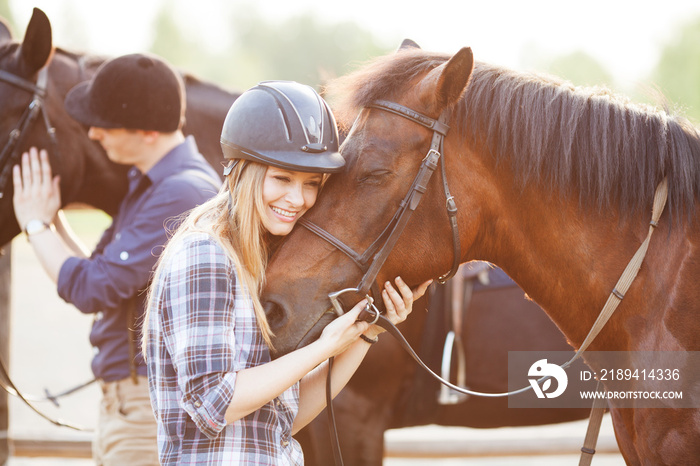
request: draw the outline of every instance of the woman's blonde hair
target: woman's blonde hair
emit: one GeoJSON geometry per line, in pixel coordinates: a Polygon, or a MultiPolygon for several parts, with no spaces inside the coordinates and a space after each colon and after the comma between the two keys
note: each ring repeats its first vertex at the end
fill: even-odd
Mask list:
{"type": "MultiPolygon", "coordinates": [[[[235,266],[238,277],[250,293],[258,325],[265,341],[272,349],[272,333],[260,300],[260,295],[265,276],[268,254],[268,248],[264,238],[265,229],[261,220],[265,210],[262,193],[267,166],[249,161],[239,160],[225,181],[219,193],[203,204],[195,208],[189,213],[170,239],[168,244],[173,244],[189,233],[200,232],[208,234],[219,243],[235,266]]],[[[155,298],[153,294],[154,286],[149,287],[146,311],[143,324],[142,351],[145,359],[148,333],[148,318],[155,298]]],[[[159,260],[153,276],[153,285],[159,280],[164,272],[163,268],[171,247],[167,245],[159,260]]]]}

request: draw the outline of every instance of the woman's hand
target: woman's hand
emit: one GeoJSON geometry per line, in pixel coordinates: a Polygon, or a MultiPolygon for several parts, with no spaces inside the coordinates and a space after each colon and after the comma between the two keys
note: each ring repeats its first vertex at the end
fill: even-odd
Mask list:
{"type": "Polygon", "coordinates": [[[37,219],[50,225],[61,206],[59,183],[59,177],[52,177],[52,172],[47,153],[44,149],[40,151],[33,147],[22,155],[21,164],[13,166],[13,184],[14,188],[13,205],[18,224],[23,230],[29,221],[37,219]]]}
{"type": "MultiPolygon", "coordinates": [[[[398,276],[395,280],[398,292],[389,281],[385,282],[382,292],[382,297],[386,310],[385,316],[389,321],[395,325],[405,320],[411,312],[413,302],[424,295],[432,280],[426,281],[413,290],[398,276]]],[[[364,334],[369,338],[373,339],[385,330],[377,325],[374,325],[364,334]]]]}
{"type": "Polygon", "coordinates": [[[325,327],[318,341],[327,345],[328,357],[335,356],[343,352],[353,343],[359,339],[359,335],[366,331],[369,328],[370,324],[364,321],[357,320],[361,311],[367,304],[367,300],[364,299],[358,303],[349,311],[334,320],[325,327]]]}
{"type": "MultiPolygon", "coordinates": [[[[385,330],[377,325],[371,325],[364,321],[358,321],[359,314],[367,306],[367,300],[363,299],[359,302],[349,311],[337,318],[325,327],[318,341],[325,343],[330,356],[336,356],[344,351],[364,333],[366,337],[373,339],[385,330]]],[[[394,324],[402,323],[411,312],[413,302],[423,296],[432,280],[427,281],[413,290],[398,276],[395,280],[398,290],[387,281],[382,292],[382,297],[386,310],[385,317],[394,324]]]]}

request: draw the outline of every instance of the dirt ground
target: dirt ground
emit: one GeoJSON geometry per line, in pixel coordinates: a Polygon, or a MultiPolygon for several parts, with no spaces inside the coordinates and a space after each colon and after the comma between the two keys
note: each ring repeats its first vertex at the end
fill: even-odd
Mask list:
{"type": "MultiPolygon", "coordinates": [[[[90,364],[92,352],[88,339],[92,318],[82,314],[57,296],[55,287],[42,270],[25,238],[19,235],[13,242],[11,341],[10,371],[18,387],[25,393],[43,398],[46,390],[54,394],[92,379],[90,364]]],[[[385,466],[445,466],[468,465],[500,466],[523,465],[578,465],[577,452],[585,434],[586,420],[559,425],[530,428],[509,428],[485,430],[431,426],[388,431],[384,436],[389,456],[385,461],[385,466]],[[406,451],[415,451],[415,446],[438,455],[452,449],[450,445],[474,446],[470,450],[489,455],[517,444],[533,446],[571,445],[571,454],[512,456],[500,457],[408,458],[406,451]]],[[[54,426],[34,413],[17,399],[10,399],[10,437],[20,439],[70,439],[89,440],[92,434],[54,426]]],[[[94,427],[100,394],[98,386],[94,384],[61,400],[59,408],[46,401],[36,403],[46,414],[89,429],[94,427]]],[[[79,211],[70,214],[71,224],[78,225],[77,231],[88,244],[94,244],[109,221],[106,217],[79,211]]],[[[619,453],[614,453],[615,446],[610,420],[606,415],[599,442],[600,451],[613,453],[599,453],[594,459],[595,466],[610,466],[625,465],[619,453]]],[[[80,466],[92,464],[91,460],[44,458],[12,457],[7,466],[80,466]]]]}

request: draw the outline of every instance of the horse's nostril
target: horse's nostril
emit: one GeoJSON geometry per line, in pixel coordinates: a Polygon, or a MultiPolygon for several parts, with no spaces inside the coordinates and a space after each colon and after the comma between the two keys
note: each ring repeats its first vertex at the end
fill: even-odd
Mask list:
{"type": "Polygon", "coordinates": [[[269,324],[272,329],[279,328],[285,324],[286,320],[286,314],[282,306],[277,303],[273,301],[266,301],[262,303],[269,324]]]}

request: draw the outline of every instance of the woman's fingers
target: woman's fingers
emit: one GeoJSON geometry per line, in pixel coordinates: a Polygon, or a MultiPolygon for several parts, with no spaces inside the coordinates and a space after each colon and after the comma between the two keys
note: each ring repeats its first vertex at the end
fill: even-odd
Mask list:
{"type": "Polygon", "coordinates": [[[413,299],[414,301],[418,299],[424,295],[430,285],[431,285],[433,281],[432,279],[423,283],[413,290],[413,299]]]}

